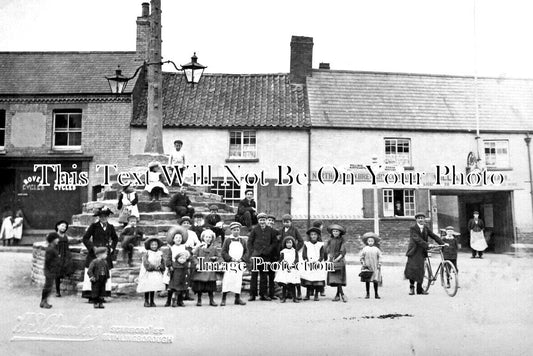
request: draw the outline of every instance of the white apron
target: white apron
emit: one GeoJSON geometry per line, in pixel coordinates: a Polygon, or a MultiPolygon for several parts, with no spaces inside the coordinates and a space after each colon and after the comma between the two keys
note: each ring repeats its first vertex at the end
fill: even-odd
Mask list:
{"type": "Polygon", "coordinates": [[[13,238],[20,240],[22,237],[23,230],[23,226],[22,221],[23,223],[23,218],[21,217],[16,217],[14,221],[14,222],[13,226],[14,226],[18,224],[21,224],[16,227],[13,227],[13,238]]]}
{"type": "MultiPolygon", "coordinates": [[[[88,275],[88,268],[84,268],[84,277],[82,287],[82,292],[90,292],[92,291],[90,278],[88,275]]],[[[107,280],[105,288],[106,292],[111,292],[111,291],[111,290],[112,270],[109,271],[111,277],[107,280]]]]}
{"type": "MultiPolygon", "coordinates": [[[[152,292],[165,290],[163,275],[160,271],[147,271],[144,266],[144,263],[141,264],[138,280],[137,293],[152,292]]],[[[161,262],[162,256],[162,251],[153,251],[151,250],[146,252],[147,254],[148,263],[155,266],[159,266],[161,262]]]]}
{"type": "MultiPolygon", "coordinates": [[[[222,292],[232,292],[236,294],[241,294],[242,285],[243,271],[236,268],[236,271],[230,270],[226,271],[223,278],[222,283],[222,292]]],[[[230,257],[237,260],[241,259],[243,255],[244,249],[240,241],[239,240],[230,242],[228,253],[230,257]]]]}
{"type": "Polygon", "coordinates": [[[169,192],[166,186],[159,180],[160,178],[160,172],[153,172],[149,171],[148,174],[148,183],[145,187],[146,191],[150,192],[152,191],[154,187],[159,187],[163,189],[164,193],[168,195],[170,193],[169,192]]]}
{"type": "Polygon", "coordinates": [[[483,230],[476,232],[472,230],[470,230],[470,244],[471,248],[477,251],[484,251],[488,246],[486,242],[483,230]]]}
{"type": "Polygon", "coordinates": [[[123,223],[127,223],[127,217],[132,216],[136,216],[138,220],[140,217],[138,207],[137,205],[132,205],[131,200],[135,200],[135,193],[126,193],[128,194],[123,194],[122,201],[123,206],[122,209],[121,213],[119,217],[119,222],[123,223]]]}
{"type": "Polygon", "coordinates": [[[303,265],[300,269],[301,278],[311,282],[318,281],[326,281],[327,277],[325,266],[323,270],[311,270],[309,264],[312,262],[318,262],[320,258],[320,249],[324,246],[323,242],[319,241],[314,244],[307,240],[304,244],[305,244],[307,251],[307,256],[309,263],[307,264],[308,268],[307,271],[303,265]]]}
{"type": "Polygon", "coordinates": [[[0,233],[0,239],[5,240],[12,239],[14,236],[13,224],[11,218],[12,217],[6,217],[3,221],[0,233]]]}
{"type": "MultiPolygon", "coordinates": [[[[282,266],[276,273],[274,281],[278,283],[289,284],[300,284],[300,275],[299,271],[295,268],[292,269],[286,268],[288,266],[282,266]]],[[[293,248],[291,249],[285,249],[280,252],[283,254],[283,261],[287,263],[290,266],[294,266],[296,259],[296,255],[298,252],[293,248]]]]}

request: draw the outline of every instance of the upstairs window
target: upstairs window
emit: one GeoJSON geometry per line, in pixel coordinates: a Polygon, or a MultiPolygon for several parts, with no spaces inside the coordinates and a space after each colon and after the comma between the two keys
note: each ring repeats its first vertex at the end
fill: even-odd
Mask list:
{"type": "Polygon", "coordinates": [[[256,138],[256,131],[230,131],[229,156],[230,159],[255,159],[257,155],[256,138]]]}
{"type": "Polygon", "coordinates": [[[410,143],[410,139],[391,138],[387,138],[385,141],[385,164],[397,166],[411,166],[410,143]]]}
{"type": "Polygon", "coordinates": [[[77,149],[81,149],[82,127],[82,110],[55,110],[54,113],[53,136],[53,145],[54,149],[64,149],[68,150],[77,149]]]}
{"type": "Polygon", "coordinates": [[[485,157],[485,162],[487,167],[507,168],[510,166],[508,150],[508,140],[492,140],[490,141],[484,141],[485,157]]]}

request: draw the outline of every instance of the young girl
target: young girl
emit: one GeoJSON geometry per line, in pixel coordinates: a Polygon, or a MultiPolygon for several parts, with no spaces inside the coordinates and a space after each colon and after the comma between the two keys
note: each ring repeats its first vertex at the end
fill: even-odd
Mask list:
{"type": "Polygon", "coordinates": [[[342,287],[346,285],[346,277],[345,256],[346,252],[345,241],[343,237],[346,231],[345,228],[337,224],[332,224],[327,229],[331,236],[331,237],[326,244],[325,252],[326,251],[327,260],[334,263],[335,270],[332,272],[328,272],[327,277],[327,285],[330,286],[337,287],[337,292],[333,300],[335,302],[342,299],[343,303],[348,301],[344,294],[342,287]]]}
{"type": "Polygon", "coordinates": [[[378,248],[380,239],[378,235],[372,232],[368,232],[363,235],[362,240],[366,246],[362,250],[360,256],[360,261],[363,267],[367,267],[367,271],[372,271],[372,274],[368,273],[368,276],[361,274],[361,282],[365,282],[366,288],[366,294],[365,299],[370,298],[370,282],[373,282],[374,290],[376,299],[380,299],[378,292],[378,287],[381,271],[381,250],[378,248]]]}
{"type": "Polygon", "coordinates": [[[11,242],[14,236],[13,224],[14,220],[13,216],[12,215],[12,210],[9,210],[4,213],[0,233],[0,238],[3,242],[3,246],[7,246],[11,245],[11,242]]]}
{"type": "MultiPolygon", "coordinates": [[[[240,230],[242,226],[239,222],[232,222],[229,227],[232,235],[224,241],[221,254],[223,259],[226,263],[242,263],[247,255],[247,245],[245,240],[240,237],[240,230]]],[[[222,297],[221,306],[225,306],[227,293],[231,292],[235,293],[235,305],[245,305],[246,303],[240,299],[240,295],[242,286],[243,270],[238,268],[234,269],[229,269],[225,271],[222,283],[222,297]]]]}
{"type": "Polygon", "coordinates": [[[320,238],[321,233],[319,228],[313,227],[306,232],[309,237],[309,241],[305,241],[302,254],[303,259],[307,264],[307,269],[303,269],[301,272],[301,284],[308,289],[304,300],[309,300],[314,291],[314,300],[319,301],[319,293],[323,290],[327,276],[327,271],[313,268],[314,263],[321,263],[324,258],[324,244],[320,238]]]}
{"type": "Polygon", "coordinates": [[[453,264],[458,272],[457,263],[457,259],[458,243],[456,237],[461,234],[455,232],[453,226],[447,226],[445,229],[447,235],[442,238],[443,242],[448,244],[448,246],[443,247],[442,251],[444,256],[444,259],[449,261],[453,264]]]}
{"type": "Polygon", "coordinates": [[[174,269],[173,268],[173,264],[178,258],[179,253],[186,251],[188,251],[185,244],[188,240],[188,231],[184,228],[180,226],[173,226],[167,233],[167,243],[170,247],[166,252],[165,258],[166,272],[166,276],[169,276],[163,281],[167,281],[167,290],[168,292],[165,307],[171,306],[176,307],[176,301],[172,299],[173,294],[174,290],[170,286],[174,269]]]}
{"type": "Polygon", "coordinates": [[[137,194],[133,188],[132,189],[131,183],[126,186],[124,186],[122,191],[119,196],[118,201],[117,207],[120,211],[119,218],[119,223],[122,223],[125,227],[128,223],[128,218],[131,216],[135,216],[138,220],[140,216],[137,204],[138,202],[138,198],[137,194]]]}
{"type": "Polygon", "coordinates": [[[282,242],[280,254],[280,262],[282,262],[281,268],[276,272],[275,281],[283,286],[283,292],[281,302],[284,303],[287,297],[287,291],[289,290],[293,298],[293,303],[299,303],[296,293],[295,288],[300,285],[300,275],[297,269],[295,268],[299,261],[298,257],[298,253],[295,248],[296,242],[292,236],[286,236],[282,242]]]}
{"type": "MultiPolygon", "coordinates": [[[[216,274],[214,271],[206,272],[195,271],[195,272],[192,278],[192,289],[198,296],[197,306],[202,306],[202,293],[207,291],[209,298],[209,305],[216,307],[217,305],[214,301],[213,294],[216,290],[216,274]]],[[[198,269],[199,265],[199,261],[198,258],[203,258],[203,262],[215,262],[218,258],[218,254],[214,242],[216,236],[214,232],[208,229],[203,231],[201,234],[202,243],[197,247],[195,249],[193,253],[195,259],[194,264],[198,269]]]]}
{"type": "Polygon", "coordinates": [[[59,252],[60,267],[57,275],[55,280],[56,292],[56,297],[61,297],[60,288],[61,278],[71,275],[74,271],[74,265],[72,259],[71,253],[69,249],[69,240],[66,232],[69,226],[68,222],[64,220],[60,220],[55,225],[55,230],[59,238],[57,244],[58,254],[59,252]]]}
{"type": "Polygon", "coordinates": [[[150,162],[148,166],[149,170],[147,179],[147,183],[144,189],[150,193],[150,197],[152,201],[158,201],[163,193],[167,196],[169,194],[168,190],[164,184],[161,181],[160,163],[155,161],[150,162]]]}
{"type": "Polygon", "coordinates": [[[142,257],[142,262],[138,281],[137,292],[141,293],[144,292],[145,300],[144,307],[156,307],[154,300],[155,292],[158,291],[164,290],[165,286],[163,282],[163,274],[165,267],[162,251],[160,249],[162,245],[162,241],[155,237],[146,240],[145,245],[146,251],[142,257]]]}
{"type": "MultiPolygon", "coordinates": [[[[189,276],[190,262],[191,254],[187,249],[178,253],[172,263],[172,272],[169,287],[173,292],[176,292],[177,296],[177,306],[185,307],[183,302],[184,298],[189,286],[189,276]]],[[[176,307],[176,298],[172,302],[172,307],[176,307]]]]}

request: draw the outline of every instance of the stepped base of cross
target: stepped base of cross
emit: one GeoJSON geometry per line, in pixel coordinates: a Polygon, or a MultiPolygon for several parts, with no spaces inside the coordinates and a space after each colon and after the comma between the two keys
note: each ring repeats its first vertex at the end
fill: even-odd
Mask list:
{"type": "MultiPolygon", "coordinates": [[[[80,292],[84,274],[84,266],[87,250],[81,242],[84,233],[90,224],[98,219],[93,216],[94,210],[106,206],[115,213],[109,217],[108,222],[114,225],[118,236],[121,232],[124,226],[118,222],[118,195],[121,189],[120,185],[116,184],[98,194],[98,200],[84,203],[82,213],[73,216],[67,233],[72,240],[70,248],[76,270],[72,276],[64,279],[61,284],[62,290],[68,293],[80,292]]],[[[168,206],[171,196],[179,191],[179,186],[167,187],[170,194],[158,201],[150,200],[149,193],[143,189],[136,190],[139,199],[138,206],[140,217],[138,225],[143,231],[145,240],[152,237],[158,237],[164,240],[167,232],[171,227],[178,224],[177,216],[168,206]]],[[[130,268],[124,258],[119,241],[117,258],[111,271],[112,285],[112,293],[119,296],[135,295],[141,260],[141,247],[135,247],[133,257],[133,264],[130,268]]],[[[196,212],[208,213],[210,205],[218,205],[218,212],[225,224],[225,229],[235,218],[234,208],[224,203],[220,196],[209,193],[202,188],[187,186],[186,193],[189,197],[196,212]]],[[[47,243],[45,241],[33,243],[32,281],[40,286],[44,285],[44,255],[47,243]]],[[[241,236],[247,236],[250,231],[244,226],[241,232],[241,236]]],[[[215,241],[217,248],[221,248],[221,240],[215,241]]],[[[248,277],[243,284],[248,284],[248,277]]]]}

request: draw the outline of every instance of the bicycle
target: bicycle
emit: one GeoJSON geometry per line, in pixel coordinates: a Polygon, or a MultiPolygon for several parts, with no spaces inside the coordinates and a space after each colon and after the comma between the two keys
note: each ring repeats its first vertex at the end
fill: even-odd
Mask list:
{"type": "Polygon", "coordinates": [[[422,286],[424,292],[427,292],[432,284],[436,281],[439,275],[440,275],[442,285],[447,294],[451,297],[455,296],[457,292],[458,286],[457,272],[455,266],[449,261],[445,260],[441,249],[446,245],[432,245],[433,247],[428,250],[428,255],[425,259],[424,274],[424,278],[422,286]],[[441,258],[441,259],[434,275],[433,272],[431,262],[431,253],[439,253],[441,258]]]}

